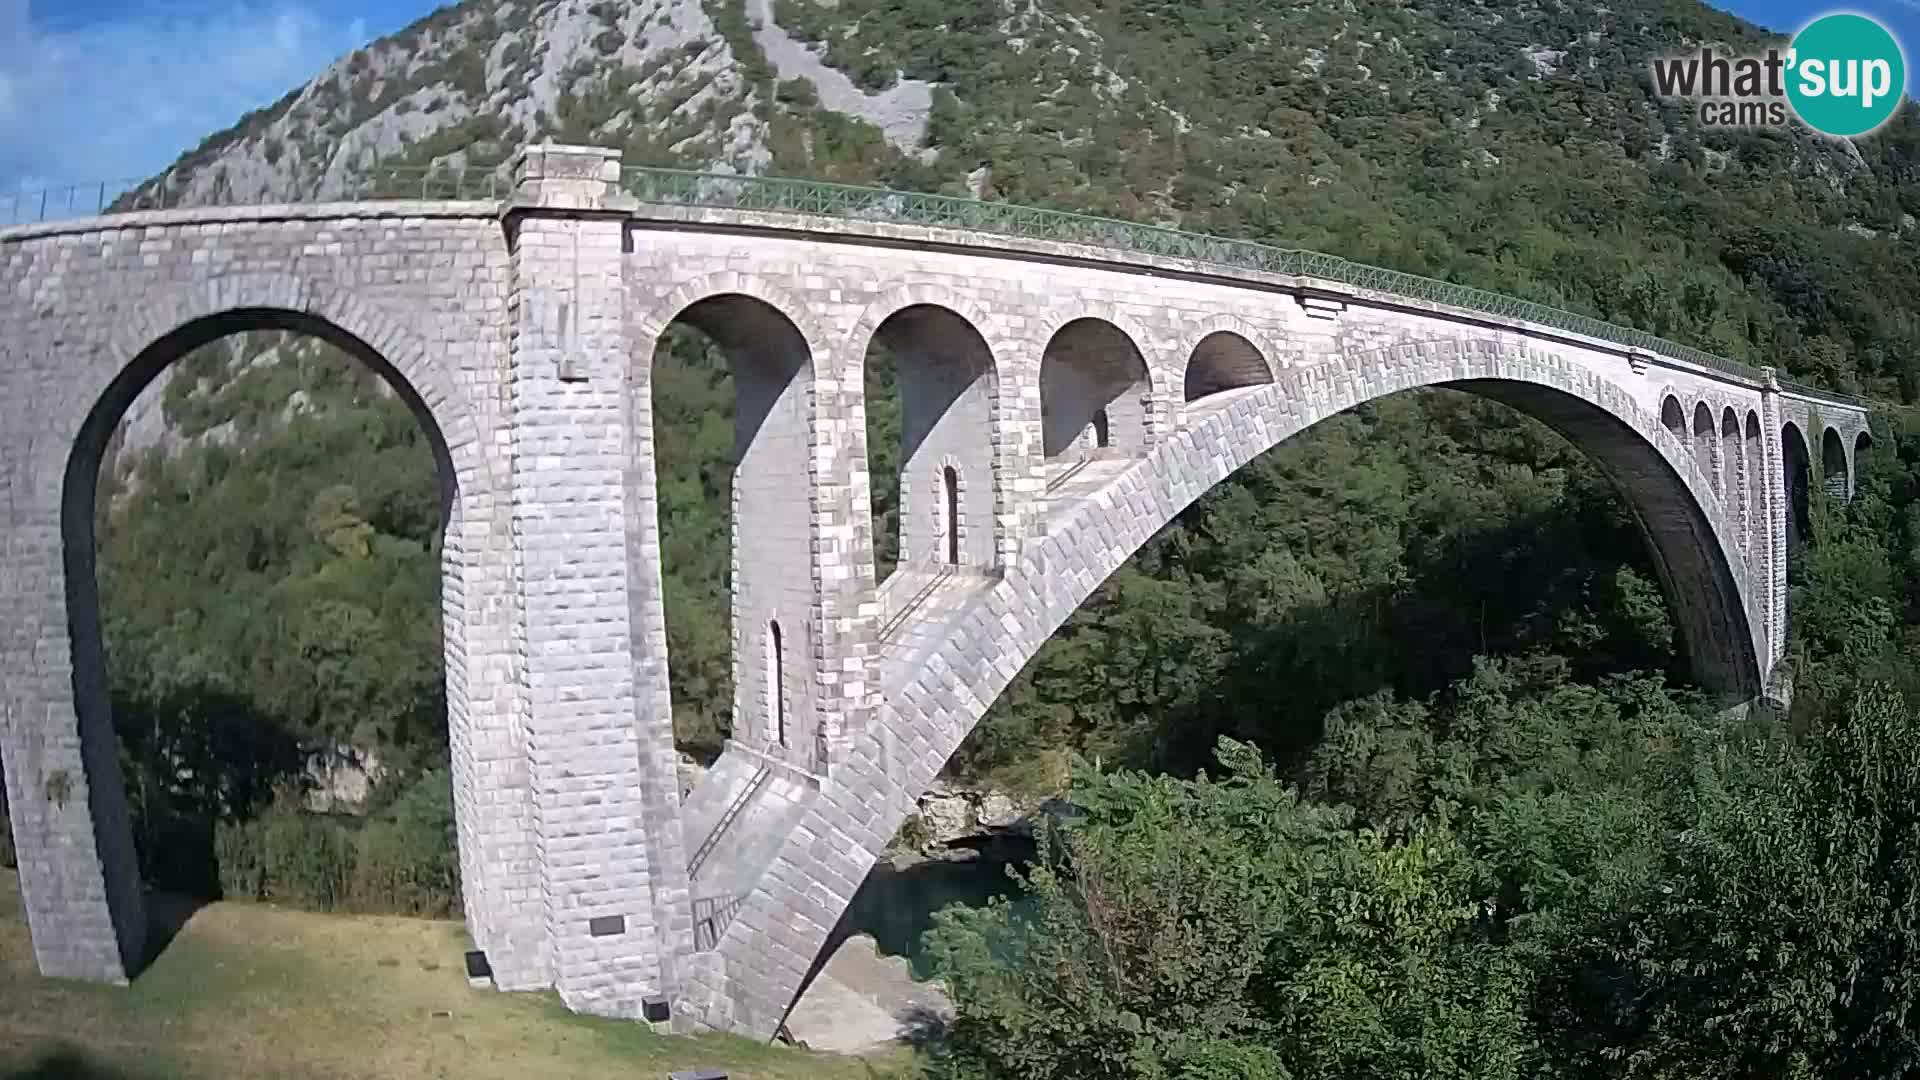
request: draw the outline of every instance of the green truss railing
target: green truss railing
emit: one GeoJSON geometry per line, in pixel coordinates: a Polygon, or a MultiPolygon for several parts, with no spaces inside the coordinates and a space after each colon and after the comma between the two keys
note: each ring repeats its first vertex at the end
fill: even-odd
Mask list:
{"type": "MultiPolygon", "coordinates": [[[[1038,241],[1065,243],[1180,260],[1203,267],[1313,278],[1403,298],[1535,323],[1695,364],[1756,382],[1763,377],[1758,368],[1644,332],[1543,304],[1467,286],[1358,263],[1317,252],[1001,202],[784,178],[728,175],[631,166],[623,171],[623,187],[644,204],[693,208],[795,213],[871,222],[945,227],[1038,241]]],[[[1861,399],[1779,377],[1784,388],[1844,403],[1865,404],[1861,399]]]]}
{"type": "MultiPolygon", "coordinates": [[[[728,175],[649,167],[628,167],[622,173],[623,187],[645,205],[792,213],[850,220],[943,227],[1174,259],[1202,268],[1310,277],[1376,293],[1537,324],[1703,366],[1741,379],[1760,380],[1758,368],[1650,334],[1545,304],[1303,250],[1009,203],[787,178],[728,175]]],[[[319,194],[236,198],[229,190],[197,195],[171,185],[170,177],[142,183],[106,182],[0,194],[0,226],[71,216],[199,206],[317,201],[319,194]]],[[[328,199],[498,200],[512,195],[504,166],[475,164],[462,167],[377,167],[350,175],[328,192],[328,199]]],[[[1866,400],[1780,377],[1783,388],[1844,404],[1871,406],[1866,400]]]]}

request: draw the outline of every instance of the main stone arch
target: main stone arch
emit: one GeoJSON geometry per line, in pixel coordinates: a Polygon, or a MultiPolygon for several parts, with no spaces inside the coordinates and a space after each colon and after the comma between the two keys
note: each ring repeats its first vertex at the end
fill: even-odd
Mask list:
{"type": "Polygon", "coordinates": [[[8,671],[20,671],[16,649],[24,646],[41,658],[39,678],[7,680],[4,703],[9,724],[0,731],[25,904],[37,959],[44,973],[124,982],[146,959],[143,907],[107,695],[93,559],[93,511],[99,466],[115,427],[138,393],[168,365],[201,345],[241,332],[283,330],[319,338],[361,360],[388,381],[420,422],[435,456],[443,503],[442,583],[443,647],[460,862],[467,919],[476,939],[497,953],[509,980],[537,946],[515,933],[528,917],[498,855],[524,843],[526,787],[493,766],[521,754],[508,728],[506,702],[469,683],[470,639],[495,629],[503,613],[487,599],[501,585],[480,580],[504,559],[495,500],[504,494],[465,390],[420,337],[379,307],[318,281],[290,274],[234,274],[193,284],[144,284],[131,305],[106,297],[78,334],[41,341],[8,358],[25,369],[58,372],[39,382],[31,420],[0,433],[0,454],[40,482],[22,485],[9,470],[5,533],[36,541],[5,567],[9,577],[43,586],[20,594],[0,589],[0,616],[18,629],[3,651],[8,671]],[[482,774],[489,776],[485,799],[476,796],[482,774]]]}
{"type": "Polygon", "coordinates": [[[1769,664],[1749,581],[1737,557],[1735,525],[1686,440],[1640,407],[1626,390],[1559,354],[1470,337],[1396,346],[1277,372],[1275,383],[1253,388],[1158,442],[1117,481],[1087,499],[1022,554],[1001,583],[949,617],[942,634],[919,653],[885,657],[876,723],[855,739],[845,763],[813,798],[720,940],[714,964],[686,1002],[696,1023],[769,1034],[777,1028],[811,961],[873,862],[958,745],[1031,656],[1108,575],[1198,496],[1275,444],[1341,411],[1391,393],[1430,385],[1461,389],[1519,408],[1553,427],[1587,452],[1622,491],[1649,544],[1703,679],[1730,699],[1758,696],[1769,664]]]}

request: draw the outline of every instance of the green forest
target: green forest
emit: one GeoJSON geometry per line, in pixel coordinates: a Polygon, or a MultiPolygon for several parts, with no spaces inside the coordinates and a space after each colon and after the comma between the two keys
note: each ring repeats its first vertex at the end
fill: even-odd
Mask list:
{"type": "MultiPolygon", "coordinates": [[[[1508,408],[1451,391],[1405,392],[1347,412],[1266,453],[1185,511],[1097,591],[1029,664],[949,764],[953,778],[1026,794],[1069,793],[1076,815],[1045,837],[1017,902],[949,912],[929,939],[960,1013],[925,1069],[956,1080],[1260,1080],[1308,1077],[1896,1077],[1920,1067],[1920,434],[1910,408],[1920,396],[1920,118],[1910,103],[1886,130],[1844,149],[1796,132],[1707,132],[1651,93],[1646,58],[1685,39],[1755,44],[1759,30],[1689,0],[1635,0],[1620,7],[1066,0],[1005,11],[910,0],[778,0],[778,19],[865,86],[938,79],[926,155],[911,157],[777,77],[753,44],[740,0],[707,0],[772,132],[772,171],[1024,202],[1303,247],[1559,305],[1882,402],[1858,497],[1843,506],[1814,491],[1809,534],[1790,557],[1792,712],[1733,717],[1698,689],[1641,536],[1616,493],[1575,447],[1508,408]]],[[[426,436],[375,374],[312,340],[255,335],[183,359],[164,396],[174,450],[118,454],[101,489],[99,575],[114,704],[144,872],[157,885],[335,910],[457,913],[438,622],[439,498],[426,436]],[[384,766],[362,814],[307,811],[311,755],[370,752],[384,766]]],[[[695,757],[716,753],[730,723],[726,540],[733,387],[717,349],[677,327],[657,353],[653,392],[676,735],[695,757]]],[[[887,358],[876,350],[868,366],[876,522],[891,530],[898,428],[887,358]]],[[[590,130],[614,105],[581,88],[532,139],[590,130]]],[[[699,164],[659,145],[634,145],[630,163],[699,164]]]]}

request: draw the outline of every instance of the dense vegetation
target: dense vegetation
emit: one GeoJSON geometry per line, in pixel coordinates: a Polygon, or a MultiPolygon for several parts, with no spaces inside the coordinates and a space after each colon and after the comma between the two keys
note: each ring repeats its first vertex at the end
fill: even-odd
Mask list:
{"type": "MultiPolygon", "coordinates": [[[[1583,1076],[1897,1076],[1912,1068],[1915,758],[1920,742],[1920,436],[1882,422],[1861,499],[1815,509],[1812,543],[1792,560],[1794,715],[1732,726],[1693,690],[1672,616],[1620,500],[1573,448],[1529,419],[1458,393],[1401,394],[1349,412],[1266,454],[1184,513],[1098,591],[1028,666],[955,759],[954,772],[1005,787],[1073,791],[1084,817],[1052,842],[1029,882],[1031,918],[1000,908],[953,916],[935,937],[963,1009],[939,1070],[980,1077],[1583,1076]]],[[[1649,93],[1644,60],[1685,40],[1754,41],[1753,29],[1689,1],[1639,0],[1618,11],[1541,6],[1055,0],[1006,10],[864,0],[781,0],[779,15],[863,83],[941,79],[924,157],[903,156],[867,125],[820,111],[805,86],[776,85],[735,0],[708,4],[769,129],[774,170],[1006,198],[1304,246],[1559,304],[1845,389],[1908,402],[1920,396],[1919,292],[1920,128],[1911,109],[1852,153],[1796,134],[1703,132],[1649,93]]],[[[133,462],[102,504],[101,587],[115,698],[146,871],[159,881],[324,906],[453,911],[436,603],[437,511],[431,455],[406,409],[352,362],[306,345],[256,341],[191,357],[167,397],[174,432],[230,432],[133,462]],[[385,767],[363,817],[317,818],[300,811],[310,755],[371,752],[385,767]]],[[[731,384],[723,359],[689,332],[663,345],[654,386],[676,729],[687,750],[715,751],[731,710],[726,600],[731,384]]],[[[893,520],[888,365],[869,364],[880,546],[893,520]]],[[[619,107],[618,95],[586,79],[531,135],[592,131],[619,107]]],[[[637,160],[687,160],[657,139],[628,149],[637,160]]],[[[436,136],[408,151],[427,160],[455,148],[436,136]]]]}
{"type": "MultiPolygon", "coordinates": [[[[1378,696],[1333,710],[1320,741],[1277,774],[1253,747],[1220,739],[1216,775],[1191,778],[1078,767],[1072,796],[1079,815],[1045,845],[1020,903],[947,911],[930,937],[961,1011],[932,1071],[948,1078],[1431,1077],[1897,1077],[1920,1068],[1911,1026],[1920,944],[1911,914],[1920,900],[1920,680],[1894,607],[1902,591],[1881,547],[1890,487],[1884,483],[1846,513],[1825,515],[1794,600],[1808,611],[1831,604],[1846,617],[1799,623],[1796,659],[1815,696],[1791,726],[1760,718],[1732,725],[1650,676],[1615,676],[1582,686],[1557,656],[1489,660],[1426,703],[1378,696]]],[[[1910,441],[1899,499],[1911,508],[1916,476],[1910,441]]]]}
{"type": "Polygon", "coordinates": [[[148,448],[113,457],[103,468],[98,572],[113,701],[143,870],[156,884],[204,893],[255,895],[327,907],[351,900],[358,909],[434,913],[456,910],[438,600],[441,509],[427,437],[409,410],[371,370],[315,340],[278,334],[229,339],[180,360],[161,401],[168,429],[191,443],[171,454],[148,448]],[[364,817],[305,817],[310,763],[369,762],[379,765],[364,817]]]}

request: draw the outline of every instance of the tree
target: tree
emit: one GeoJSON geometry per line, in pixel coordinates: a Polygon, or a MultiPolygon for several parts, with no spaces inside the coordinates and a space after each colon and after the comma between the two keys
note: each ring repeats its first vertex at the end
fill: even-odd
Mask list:
{"type": "Polygon", "coordinates": [[[953,1077],[1090,1078],[1366,1076],[1495,1078],[1518,1075],[1535,1054],[1525,1020],[1525,971],[1480,939],[1473,859],[1443,821],[1398,840],[1354,826],[1348,811],[1305,803],[1277,780],[1252,747],[1221,740],[1222,779],[1179,780],[1131,772],[1077,771],[1073,798],[1081,816],[1043,847],[1042,861],[1026,878],[1026,901],[942,912],[929,939],[960,1012],[937,1071],[953,1077]]]}

